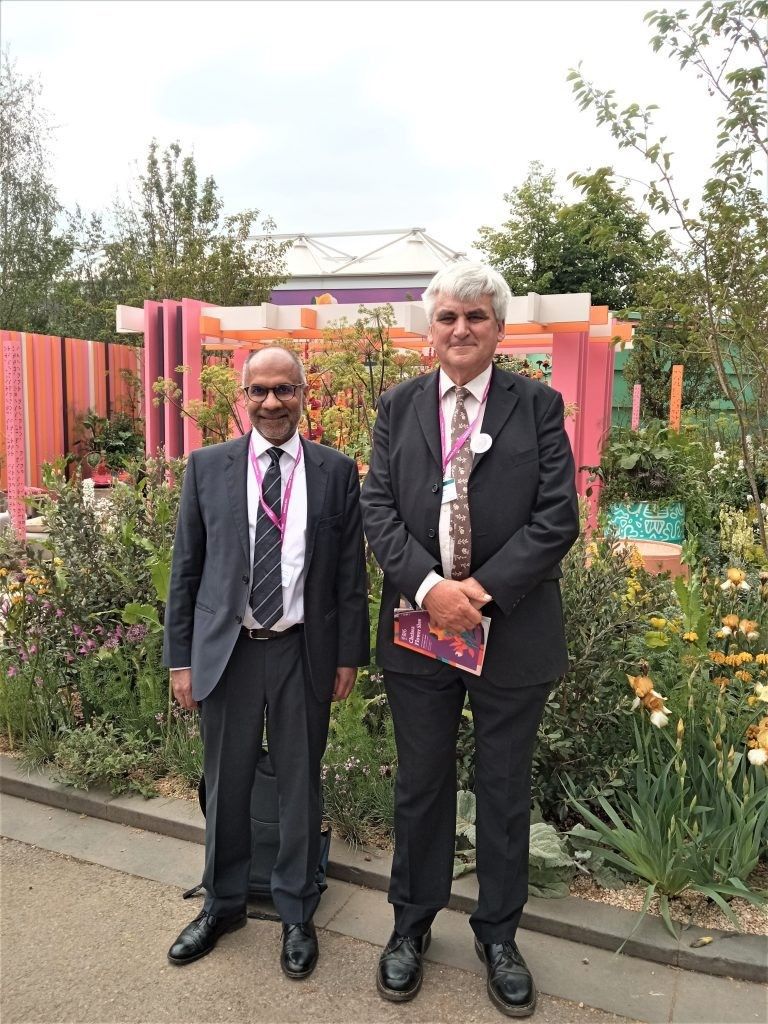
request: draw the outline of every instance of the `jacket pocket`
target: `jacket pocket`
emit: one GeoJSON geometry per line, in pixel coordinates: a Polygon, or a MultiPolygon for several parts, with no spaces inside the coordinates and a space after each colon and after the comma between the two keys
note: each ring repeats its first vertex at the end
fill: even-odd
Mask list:
{"type": "Polygon", "coordinates": [[[195,611],[200,611],[211,614],[215,614],[215,610],[207,606],[198,601],[195,606],[195,611]]]}

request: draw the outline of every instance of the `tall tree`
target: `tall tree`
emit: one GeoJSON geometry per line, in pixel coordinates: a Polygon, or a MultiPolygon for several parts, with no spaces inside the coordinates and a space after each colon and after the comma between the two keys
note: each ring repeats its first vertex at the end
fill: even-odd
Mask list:
{"type": "Polygon", "coordinates": [[[590,292],[594,303],[606,305],[615,310],[625,309],[635,304],[639,282],[664,259],[667,246],[663,236],[650,230],[647,217],[638,211],[624,188],[615,185],[611,168],[601,168],[590,175],[573,175],[572,179],[583,194],[583,200],[568,205],[557,193],[554,171],[545,172],[540,162],[532,162],[524,182],[503,197],[509,205],[509,217],[498,230],[484,225],[479,230],[480,238],[476,245],[507,280],[513,294],[590,292]]]}
{"type": "Polygon", "coordinates": [[[651,41],[653,49],[677,59],[682,68],[691,68],[711,96],[718,97],[722,111],[715,121],[716,157],[698,203],[680,194],[674,174],[674,160],[666,139],[655,131],[652,108],[633,103],[621,110],[613,91],[599,88],[585,78],[580,68],[568,73],[581,109],[595,108],[597,123],[608,127],[619,148],[633,150],[644,157],[652,169],[646,198],[653,209],[676,220],[686,242],[679,263],[686,276],[687,292],[678,312],[713,365],[724,397],[732,404],[737,417],[746,474],[748,478],[763,550],[768,558],[768,539],[757,479],[756,461],[768,447],[768,218],[764,194],[758,186],[768,159],[768,40],[765,30],[768,0],[708,0],[696,10],[652,11],[645,18],[656,32],[651,41]]]}
{"type": "Polygon", "coordinates": [[[275,225],[267,218],[260,225],[267,237],[254,242],[247,240],[259,223],[259,211],[252,208],[230,216],[223,216],[223,203],[212,175],[200,180],[194,156],[182,156],[181,146],[174,142],[160,154],[155,139],[150,145],[144,174],[139,175],[127,201],[114,204],[114,233],[105,247],[105,271],[128,302],[189,296],[224,305],[254,304],[266,300],[272,288],[283,280],[283,256],[289,244],[268,237],[275,225]]]}
{"type": "Polygon", "coordinates": [[[23,77],[6,49],[0,56],[0,325],[5,329],[44,332],[48,325],[48,307],[52,284],[66,265],[70,255],[70,244],[66,234],[59,226],[61,210],[54,187],[49,178],[48,144],[52,135],[48,113],[38,104],[42,86],[34,79],[23,77]]]}
{"type": "Polygon", "coordinates": [[[290,244],[272,239],[273,222],[252,208],[226,217],[214,177],[200,178],[194,156],[184,155],[178,141],[160,152],[156,139],[149,146],[145,169],[130,186],[126,200],[116,200],[108,218],[76,210],[71,217],[71,231],[75,246],[70,268],[56,295],[56,325],[64,332],[105,339],[113,337],[115,304],[143,305],[143,300],[190,297],[221,305],[244,305],[265,302],[274,286],[284,280],[284,254],[290,244]],[[261,229],[261,238],[250,240],[254,230],[261,229]]]}

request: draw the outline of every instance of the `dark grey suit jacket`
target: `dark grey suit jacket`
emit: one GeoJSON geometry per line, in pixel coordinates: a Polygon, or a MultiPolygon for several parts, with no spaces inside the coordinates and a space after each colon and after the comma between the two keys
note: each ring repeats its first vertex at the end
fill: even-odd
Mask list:
{"type": "MultiPolygon", "coordinates": [[[[222,676],[242,627],[242,617],[248,595],[250,565],[247,496],[249,432],[240,438],[192,452],[186,468],[174,545],[171,581],[165,616],[164,664],[169,667],[191,666],[193,698],[201,701],[211,692],[222,676]]],[[[305,660],[315,694],[321,700],[331,699],[336,667],[368,665],[370,653],[367,589],[359,499],[359,481],[355,462],[337,451],[302,439],[307,489],[307,525],[304,590],[305,660]]]]}
{"type": "MultiPolygon", "coordinates": [[[[495,599],[482,610],[492,620],[483,676],[499,686],[532,684],[554,680],[568,669],[559,585],[560,561],[579,534],[579,521],[573,458],[565,427],[562,396],[549,386],[494,368],[482,428],[494,442],[487,452],[475,454],[468,487],[472,534],[471,573],[495,599]]],[[[441,454],[438,413],[438,373],[433,373],[404,382],[383,395],[379,404],[370,469],[363,487],[362,500],[366,537],[385,574],[378,634],[378,659],[382,667],[402,673],[425,675],[436,673],[441,663],[393,645],[393,610],[401,593],[413,602],[417,590],[431,569],[442,575],[438,531],[442,487],[441,454]]]]}

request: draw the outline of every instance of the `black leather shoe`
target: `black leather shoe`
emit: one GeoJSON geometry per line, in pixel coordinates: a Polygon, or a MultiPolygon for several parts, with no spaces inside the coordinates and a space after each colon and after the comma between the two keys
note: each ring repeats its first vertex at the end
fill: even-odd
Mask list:
{"type": "Polygon", "coordinates": [[[431,939],[431,929],[425,935],[414,937],[405,937],[393,932],[380,958],[377,973],[377,990],[382,997],[391,1001],[407,1001],[415,997],[422,985],[423,973],[422,959],[429,946],[431,939]]]}
{"type": "Polygon", "coordinates": [[[309,977],[314,970],[319,956],[318,942],[314,924],[310,922],[293,924],[283,924],[282,947],[280,962],[282,970],[287,977],[297,980],[309,977]]]}
{"type": "Polygon", "coordinates": [[[530,972],[514,941],[509,940],[498,943],[483,944],[475,937],[475,949],[479,958],[487,965],[487,989],[489,997],[496,1007],[504,1014],[515,1017],[524,1017],[532,1015],[536,1005],[537,995],[536,988],[530,972]]]}
{"type": "Polygon", "coordinates": [[[184,965],[195,961],[211,952],[222,935],[245,926],[248,920],[245,911],[235,916],[219,917],[209,914],[204,910],[183,929],[168,952],[168,960],[174,965],[184,965]]]}

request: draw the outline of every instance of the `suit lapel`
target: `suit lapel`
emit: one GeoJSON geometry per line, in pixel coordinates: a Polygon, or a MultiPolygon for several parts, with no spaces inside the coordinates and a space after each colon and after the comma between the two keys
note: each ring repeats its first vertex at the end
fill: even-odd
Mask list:
{"type": "Polygon", "coordinates": [[[321,445],[309,442],[302,438],[301,441],[305,463],[305,471],[307,495],[307,519],[305,569],[309,566],[314,546],[317,529],[324,504],[328,478],[328,474],[324,464],[324,459],[321,445]]]}
{"type": "Polygon", "coordinates": [[[228,460],[225,469],[226,484],[237,535],[242,547],[246,562],[250,563],[250,550],[247,493],[248,451],[251,434],[249,430],[243,437],[233,442],[227,453],[228,460]]]}
{"type": "MultiPolygon", "coordinates": [[[[495,367],[492,372],[492,379],[482,424],[482,432],[489,435],[494,443],[520,399],[515,390],[514,377],[500,373],[495,367]]],[[[472,473],[476,470],[481,461],[488,454],[487,453],[476,453],[473,460],[472,473]]],[[[493,445],[488,451],[493,451],[493,445]]]]}
{"type": "Polygon", "coordinates": [[[431,453],[442,473],[442,463],[441,444],[438,413],[438,405],[439,399],[437,382],[438,378],[438,373],[431,373],[423,378],[421,391],[416,394],[413,401],[413,405],[427,444],[431,453]]]}

